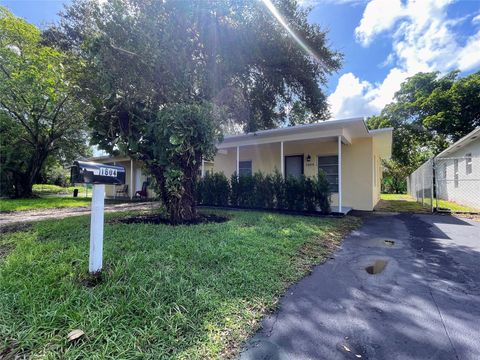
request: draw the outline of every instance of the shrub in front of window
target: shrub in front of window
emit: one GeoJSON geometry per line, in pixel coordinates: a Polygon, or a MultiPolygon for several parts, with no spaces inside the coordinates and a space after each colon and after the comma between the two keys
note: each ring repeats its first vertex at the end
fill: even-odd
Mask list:
{"type": "Polygon", "coordinates": [[[274,202],[274,207],[277,209],[286,209],[285,185],[285,180],[281,173],[276,168],[272,177],[273,194],[274,202]]]}
{"type": "Polygon", "coordinates": [[[246,207],[250,207],[248,208],[254,207],[255,201],[254,199],[255,195],[254,193],[255,187],[254,179],[252,175],[241,175],[239,178],[239,206],[246,207]]]}
{"type": "Polygon", "coordinates": [[[305,180],[304,176],[297,178],[289,175],[285,181],[285,191],[286,207],[288,210],[303,211],[304,209],[304,186],[305,180]]]}
{"type": "Polygon", "coordinates": [[[229,195],[230,205],[235,206],[239,206],[239,195],[240,191],[239,178],[236,172],[235,172],[231,175],[230,180],[230,193],[229,195]]]}
{"type": "Polygon", "coordinates": [[[318,176],[315,182],[316,188],[316,194],[315,198],[316,204],[320,209],[324,213],[330,213],[331,211],[330,203],[331,199],[331,195],[330,186],[326,176],[325,171],[319,170],[318,176]]]}
{"type": "Polygon", "coordinates": [[[304,189],[305,209],[308,211],[315,211],[317,207],[316,194],[316,184],[317,180],[315,179],[305,178],[304,183],[304,189]]]}
{"type": "Polygon", "coordinates": [[[320,170],[317,178],[307,178],[303,176],[298,178],[290,176],[286,179],[276,170],[273,175],[264,175],[258,172],[253,175],[243,175],[239,177],[234,173],[230,178],[230,183],[223,173],[212,174],[208,173],[202,178],[197,181],[197,202],[203,205],[224,206],[228,205],[249,208],[256,208],[301,211],[315,211],[319,209],[324,213],[330,213],[330,185],[324,172],[320,170]]]}
{"type": "Polygon", "coordinates": [[[253,206],[259,208],[274,208],[274,196],[272,178],[269,174],[264,176],[261,172],[256,172],[253,177],[254,189],[254,193],[253,206]]]}
{"type": "Polygon", "coordinates": [[[213,185],[214,193],[213,195],[214,205],[219,206],[227,206],[229,203],[230,185],[226,176],[222,173],[215,173],[213,176],[213,185]]]}

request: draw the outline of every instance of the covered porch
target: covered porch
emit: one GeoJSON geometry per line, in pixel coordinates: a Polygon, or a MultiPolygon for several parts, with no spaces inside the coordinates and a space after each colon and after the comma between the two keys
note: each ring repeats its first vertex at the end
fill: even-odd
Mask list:
{"type": "MultiPolygon", "coordinates": [[[[124,167],[126,172],[125,185],[105,185],[105,196],[110,199],[135,199],[135,192],[142,190],[143,183],[148,182],[148,177],[143,173],[141,162],[133,160],[128,157],[113,157],[108,156],[104,157],[98,157],[93,160],[96,162],[111,165],[115,165],[124,167]]],[[[154,196],[152,190],[147,187],[148,197],[154,196]]]]}
{"type": "Polygon", "coordinates": [[[285,177],[290,176],[297,176],[316,177],[320,169],[325,172],[330,186],[332,212],[348,213],[352,208],[343,201],[343,191],[344,187],[342,165],[343,156],[342,152],[344,147],[351,145],[351,140],[349,135],[340,130],[331,132],[325,131],[318,133],[314,131],[309,131],[299,134],[291,134],[273,137],[259,138],[257,134],[250,136],[246,135],[226,137],[224,141],[217,146],[218,152],[212,162],[202,161],[202,176],[207,171],[222,172],[229,178],[234,172],[240,175],[261,172],[265,174],[271,174],[277,171],[285,177]]]}

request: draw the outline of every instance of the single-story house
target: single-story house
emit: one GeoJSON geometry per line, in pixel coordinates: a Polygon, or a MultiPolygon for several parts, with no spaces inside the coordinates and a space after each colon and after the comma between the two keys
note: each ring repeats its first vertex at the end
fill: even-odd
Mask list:
{"type": "MultiPolygon", "coordinates": [[[[217,154],[213,160],[202,162],[201,177],[207,172],[223,172],[228,178],[235,172],[239,174],[252,174],[256,172],[271,173],[276,169],[285,176],[293,176],[304,175],[308,177],[317,176],[319,168],[324,170],[330,183],[332,194],[332,210],[344,212],[354,209],[372,211],[379,200],[382,174],[381,160],[390,158],[392,143],[392,128],[369,130],[362,118],[350,118],[352,119],[330,120],[311,124],[265,130],[244,134],[225,136],[223,141],[217,145],[217,154]]],[[[89,160],[99,162],[120,165],[126,168],[126,183],[128,187],[126,195],[133,197],[136,191],[140,190],[147,177],[142,170],[142,164],[127,157],[97,157],[89,160]]],[[[112,186],[107,191],[107,196],[116,196],[116,190],[112,186]]],[[[154,193],[149,190],[149,197],[154,193]]]]}
{"type": "Polygon", "coordinates": [[[456,202],[456,203],[480,209],[480,126],[456,142],[436,156],[434,160],[435,168],[435,176],[437,196],[440,199],[456,202]]]}

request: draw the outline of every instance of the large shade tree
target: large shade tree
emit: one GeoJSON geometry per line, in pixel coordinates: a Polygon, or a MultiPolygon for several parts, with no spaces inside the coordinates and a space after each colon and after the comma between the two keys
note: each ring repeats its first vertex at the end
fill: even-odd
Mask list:
{"type": "Polygon", "coordinates": [[[291,102],[301,102],[317,120],[329,117],[326,97],[321,88],[329,74],[339,68],[341,56],[327,46],[326,33],[317,26],[307,23],[308,11],[301,9],[294,0],[275,1],[275,5],[298,38],[303,39],[303,48],[260,1],[240,0],[168,1],[134,0],[112,1],[106,3],[86,0],[74,3],[63,15],[60,28],[51,28],[45,35],[51,43],[81,55],[88,65],[83,78],[85,96],[95,109],[89,121],[94,131],[93,141],[112,153],[118,151],[144,161],[148,170],[156,180],[157,188],[168,208],[172,221],[180,222],[196,216],[192,189],[202,158],[213,157],[215,142],[221,139],[223,128],[252,131],[280,126],[286,119],[285,109],[291,102]]]}
{"type": "Polygon", "coordinates": [[[393,191],[400,191],[405,189],[405,178],[421,164],[476,128],[480,125],[480,71],[464,77],[459,77],[459,71],[455,71],[442,75],[438,72],[424,73],[419,73],[411,77],[401,84],[400,90],[395,94],[393,102],[385,106],[380,115],[372,117],[367,121],[369,128],[394,127],[392,160],[386,167],[388,175],[396,179],[386,179],[394,184],[393,191]]]}
{"type": "Polygon", "coordinates": [[[87,107],[85,103],[80,103],[75,95],[77,91],[73,75],[82,64],[57,49],[43,45],[40,30],[20,18],[16,17],[4,8],[0,7],[0,158],[2,193],[13,193],[17,196],[24,197],[32,196],[32,185],[39,175],[49,156],[66,161],[87,151],[85,112],[87,107]]]}

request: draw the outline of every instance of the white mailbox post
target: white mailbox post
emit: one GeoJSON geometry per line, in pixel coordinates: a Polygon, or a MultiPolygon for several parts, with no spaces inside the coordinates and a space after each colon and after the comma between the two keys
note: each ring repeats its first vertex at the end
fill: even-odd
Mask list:
{"type": "Polygon", "coordinates": [[[103,246],[104,224],[104,212],[105,184],[118,185],[125,184],[125,168],[121,166],[114,166],[89,162],[79,161],[75,161],[71,169],[71,183],[93,184],[91,208],[90,246],[89,255],[89,273],[94,274],[101,272],[103,264],[103,246]]]}
{"type": "Polygon", "coordinates": [[[94,184],[93,189],[91,207],[91,216],[90,239],[89,266],[89,273],[97,273],[102,270],[103,254],[103,244],[104,222],[104,208],[105,186],[104,184],[94,184]]]}

